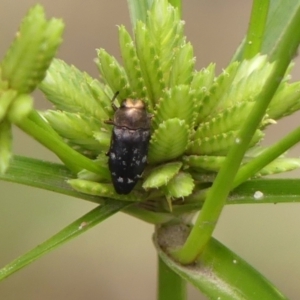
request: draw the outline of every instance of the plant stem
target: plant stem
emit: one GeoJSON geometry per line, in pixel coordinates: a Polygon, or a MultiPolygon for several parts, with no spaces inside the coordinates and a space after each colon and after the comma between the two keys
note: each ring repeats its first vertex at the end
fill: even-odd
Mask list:
{"type": "Polygon", "coordinates": [[[252,176],[265,166],[292,147],[293,146],[300,141],[300,127],[298,127],[278,142],[266,150],[260,155],[255,158],[240,168],[235,177],[232,188],[235,188],[252,176]]]}
{"type": "Polygon", "coordinates": [[[186,299],[186,284],[185,280],[184,280],[165,264],[165,263],[159,256],[158,259],[158,263],[159,267],[158,272],[158,295],[157,299],[160,300],[182,300],[186,299]]]}
{"type": "Polygon", "coordinates": [[[278,45],[275,57],[279,58],[275,63],[274,69],[267,80],[264,89],[258,95],[254,106],[236,138],[236,142],[230,150],[226,159],[220,171],[217,176],[211,189],[208,193],[207,198],[190,234],[182,248],[173,252],[174,257],[180,262],[184,264],[191,263],[200,255],[210,238],[215,227],[224,205],[225,205],[228,194],[232,187],[234,178],[251,139],[256,129],[259,125],[272,98],[292,58],[296,52],[300,39],[300,9],[299,7],[290,23],[285,34],[278,45]]]}
{"type": "Polygon", "coordinates": [[[253,2],[251,15],[245,44],[243,56],[244,56],[244,59],[250,59],[257,54],[261,52],[261,49],[266,26],[267,19],[269,8],[270,0],[254,0],[253,2]]]}

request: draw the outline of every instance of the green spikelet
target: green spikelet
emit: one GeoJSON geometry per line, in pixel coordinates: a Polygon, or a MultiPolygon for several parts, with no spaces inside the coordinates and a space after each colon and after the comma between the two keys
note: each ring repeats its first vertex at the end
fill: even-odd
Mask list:
{"type": "Polygon", "coordinates": [[[221,75],[217,77],[217,78],[209,90],[206,98],[205,96],[199,106],[197,122],[202,122],[205,120],[210,118],[219,111],[221,111],[225,104],[224,104],[222,100],[222,96],[225,92],[228,87],[232,82],[237,71],[238,66],[238,62],[236,62],[231,64],[225,69],[221,75]]]}
{"type": "Polygon", "coordinates": [[[191,127],[193,119],[194,108],[193,95],[190,93],[188,85],[181,85],[177,86],[173,89],[166,91],[164,95],[162,100],[158,104],[155,116],[153,120],[153,125],[157,128],[163,121],[174,118],[177,118],[185,121],[188,126],[191,127]]]}
{"type": "Polygon", "coordinates": [[[2,78],[9,82],[9,87],[16,90],[20,93],[30,93],[43,78],[48,67],[58,47],[62,40],[61,37],[64,26],[61,20],[53,19],[46,21],[43,8],[39,5],[36,5],[29,11],[27,16],[25,17],[13,43],[1,64],[2,74],[2,78]]]}
{"type": "Polygon", "coordinates": [[[139,60],[137,55],[135,46],[133,40],[129,34],[126,30],[124,26],[119,26],[119,42],[125,70],[128,77],[128,80],[130,84],[132,92],[132,97],[137,98],[144,98],[148,96],[145,87],[145,83],[143,78],[139,60]]]}
{"type": "Polygon", "coordinates": [[[105,81],[111,88],[114,93],[119,92],[119,96],[121,99],[125,99],[129,97],[133,92],[130,87],[126,72],[122,66],[118,63],[116,59],[108,54],[103,48],[98,51],[98,60],[97,64],[102,76],[105,81]]]}
{"type": "Polygon", "coordinates": [[[185,121],[174,118],[163,122],[159,126],[154,132],[151,139],[150,143],[150,147],[148,157],[149,162],[154,164],[157,163],[174,159],[178,157],[183,154],[186,148],[188,140],[189,132],[188,126],[185,121]],[[176,139],[174,138],[176,135],[176,139]]]}
{"type": "Polygon", "coordinates": [[[190,85],[193,78],[192,73],[193,75],[193,72],[195,63],[195,59],[193,56],[193,48],[191,44],[190,43],[186,43],[181,46],[179,46],[174,59],[173,63],[171,67],[170,80],[169,86],[174,86],[183,84],[186,85],[190,85]]]}
{"type": "Polygon", "coordinates": [[[201,156],[192,155],[190,156],[185,156],[184,155],[183,160],[186,166],[190,167],[200,172],[208,171],[217,172],[219,171],[226,158],[227,157],[221,156],[209,156],[205,155],[201,156]]]}
{"type": "Polygon", "coordinates": [[[44,115],[50,124],[58,134],[69,141],[73,145],[77,145],[84,148],[89,151],[90,151],[95,155],[101,151],[107,151],[110,141],[110,133],[106,131],[101,130],[102,125],[100,121],[94,118],[85,116],[78,113],[72,113],[57,111],[48,110],[44,115]],[[98,135],[99,140],[97,141],[94,136],[98,131],[102,138],[98,135]]]}
{"type": "Polygon", "coordinates": [[[137,53],[140,63],[142,73],[148,93],[147,93],[153,108],[155,102],[160,98],[162,94],[162,90],[166,87],[166,82],[165,82],[158,55],[153,43],[150,37],[148,30],[145,25],[145,24],[139,21],[136,25],[135,33],[136,35],[136,45],[137,53]]]}
{"type": "Polygon", "coordinates": [[[86,180],[78,179],[72,179],[68,180],[68,182],[74,189],[80,192],[91,195],[110,198],[118,200],[131,201],[132,201],[136,202],[141,200],[141,195],[138,194],[140,193],[135,192],[131,192],[130,194],[125,196],[123,195],[118,194],[115,192],[112,184],[98,183],[86,180]]]}
{"type": "Polygon", "coordinates": [[[300,109],[300,82],[296,82],[291,84],[285,83],[280,85],[269,106],[268,111],[268,116],[271,118],[276,120],[291,114],[296,111],[300,109]]]}
{"type": "MultiPolygon", "coordinates": [[[[191,143],[188,151],[190,154],[215,155],[226,155],[234,143],[239,143],[239,139],[237,137],[238,131],[229,131],[229,132],[216,135],[210,137],[206,137],[203,139],[198,139],[191,143]]],[[[256,130],[251,142],[250,147],[258,143],[262,138],[264,134],[261,130],[256,130]]]]}
{"type": "Polygon", "coordinates": [[[276,174],[291,171],[299,168],[300,166],[300,159],[294,158],[278,158],[272,162],[262,169],[255,175],[258,176],[264,176],[276,174]]]}
{"type": "MultiPolygon", "coordinates": [[[[148,17],[146,23],[148,30],[150,38],[156,50],[160,67],[162,71],[164,78],[164,82],[169,82],[170,70],[174,62],[174,57],[178,52],[180,48],[184,44],[185,40],[183,33],[183,23],[180,19],[177,9],[170,5],[167,0],[162,0],[160,1],[154,1],[151,9],[148,13],[148,17]]],[[[187,57],[187,61],[189,61],[189,57],[187,57]]],[[[148,63],[151,63],[150,59],[148,63]]]]}
{"type": "Polygon", "coordinates": [[[106,111],[104,107],[100,106],[91,93],[88,83],[90,80],[88,75],[79,71],[78,69],[73,66],[69,66],[61,60],[53,60],[51,65],[43,82],[41,83],[40,88],[47,98],[50,101],[55,105],[57,109],[75,113],[80,112],[89,116],[91,116],[97,119],[109,119],[110,111],[106,111]]]}
{"type": "Polygon", "coordinates": [[[165,164],[163,165],[155,168],[151,170],[151,171],[147,176],[142,186],[145,190],[152,188],[158,188],[167,184],[179,171],[183,163],[179,162],[174,162],[172,163],[165,164]]]}
{"type": "Polygon", "coordinates": [[[189,196],[192,192],[194,188],[194,181],[192,177],[189,173],[184,172],[180,172],[171,179],[168,183],[165,189],[164,188],[167,197],[176,198],[181,198],[189,196]]]}
{"type": "Polygon", "coordinates": [[[241,123],[241,119],[245,119],[253,107],[254,102],[241,102],[243,103],[238,103],[234,106],[226,109],[216,116],[208,121],[204,123],[202,123],[196,131],[193,139],[203,139],[204,137],[208,137],[233,130],[239,127],[241,123]]]}

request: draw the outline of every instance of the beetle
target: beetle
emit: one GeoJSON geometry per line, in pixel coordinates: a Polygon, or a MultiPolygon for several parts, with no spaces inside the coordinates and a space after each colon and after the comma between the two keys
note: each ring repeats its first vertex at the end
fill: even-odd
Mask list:
{"type": "MultiPolygon", "coordinates": [[[[148,147],[151,135],[150,130],[152,115],[147,113],[145,104],[142,100],[128,98],[123,100],[119,108],[116,107],[112,101],[112,105],[115,112],[113,119],[105,122],[109,124],[114,125],[112,133],[110,147],[107,154],[109,158],[108,163],[111,176],[115,191],[119,194],[129,194],[132,190],[141,176],[146,166],[147,160],[148,147]]],[[[118,94],[117,92],[112,100],[113,102],[118,94]]]]}

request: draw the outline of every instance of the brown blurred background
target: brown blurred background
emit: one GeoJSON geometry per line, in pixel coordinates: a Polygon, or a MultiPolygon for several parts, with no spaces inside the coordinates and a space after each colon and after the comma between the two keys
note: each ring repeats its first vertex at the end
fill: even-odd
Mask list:
{"type": "MultiPolygon", "coordinates": [[[[153,226],[142,222],[120,213],[79,237],[47,255],[31,265],[10,277],[0,284],[0,300],[51,300],[138,299],[148,300],[155,299],[156,291],[156,256],[151,240],[153,226]]],[[[282,205],[246,205],[226,207],[214,235],[252,264],[272,281],[291,299],[299,299],[300,254],[300,203],[282,205]]],[[[0,181],[1,198],[0,211],[1,226],[0,231],[0,263],[1,267],[26,251],[37,245],[68,224],[95,207],[91,203],[45,191],[0,181]]],[[[66,25],[63,43],[58,53],[59,57],[96,77],[98,73],[93,60],[96,56],[95,49],[102,47],[119,59],[117,32],[116,25],[123,24],[130,29],[126,0],[85,0],[64,0],[58,1],[40,0],[46,11],[48,17],[62,18],[66,25]]],[[[246,31],[251,7],[251,1],[227,0],[203,1],[184,1],[183,17],[186,22],[186,35],[194,46],[198,69],[215,61],[219,73],[227,64],[246,31]]],[[[12,40],[22,18],[30,7],[38,2],[34,0],[1,0],[0,5],[0,56],[2,57],[12,40]]],[[[57,161],[54,156],[23,133],[15,129],[14,153],[48,160],[57,161]]],[[[299,124],[299,114],[292,118],[288,118],[269,129],[264,144],[270,144],[299,124]]],[[[36,107],[41,109],[50,107],[43,97],[36,92],[36,107]]],[[[189,288],[190,299],[205,299],[197,290],[189,288]]],[[[300,69],[296,66],[293,76],[293,80],[300,80],[300,69]]],[[[291,150],[290,155],[299,156],[299,147],[291,150]]]]}

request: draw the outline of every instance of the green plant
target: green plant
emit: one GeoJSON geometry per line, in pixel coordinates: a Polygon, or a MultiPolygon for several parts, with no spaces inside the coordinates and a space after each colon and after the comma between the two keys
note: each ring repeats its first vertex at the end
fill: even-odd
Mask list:
{"type": "Polygon", "coordinates": [[[98,208],[81,218],[40,246],[1,270],[0,275],[4,278],[55,247],[95,225],[120,210],[157,225],[155,240],[160,258],[160,274],[159,299],[183,299],[184,286],[182,278],[193,283],[213,299],[258,299],[285,299],[274,287],[242,260],[211,237],[222,208],[226,203],[255,203],[257,197],[262,202],[294,201],[297,191],[298,181],[282,180],[251,180],[241,184],[250,178],[287,171],[298,167],[299,160],[280,156],[300,139],[298,128],[273,146],[263,149],[256,146],[263,135],[263,129],[277,119],[298,110],[298,82],[289,85],[287,69],[299,43],[299,4],[291,1],[290,6],[272,3],[267,24],[268,1],[254,1],[252,16],[246,40],[224,73],[216,77],[213,64],[200,71],[194,71],[193,47],[185,39],[180,14],[180,3],[172,3],[179,11],[164,1],[156,1],[147,18],[145,13],[150,7],[150,3],[139,1],[130,3],[135,33],[135,44],[123,25],[119,29],[120,43],[124,68],[103,49],[98,51],[98,65],[103,78],[102,83],[59,60],[53,60],[45,78],[39,87],[58,110],[39,113],[32,108],[29,94],[42,79],[60,41],[62,23],[58,21],[45,22],[41,6],[34,7],[22,24],[20,36],[1,63],[2,110],[1,135],[1,167],[3,179],[27,184],[82,198],[101,204],[98,208]],[[115,193],[110,182],[105,153],[109,146],[111,126],[102,122],[112,117],[111,98],[116,91],[120,92],[119,100],[129,97],[142,98],[154,116],[152,122],[152,138],[148,155],[149,164],[142,181],[130,195],[124,196],[115,193]],[[66,166],[46,163],[26,158],[16,157],[10,163],[11,122],[18,126],[56,154],[66,166]],[[189,235],[190,224],[186,224],[182,215],[200,210],[200,214],[189,235]],[[280,185],[285,193],[284,200],[280,200],[274,187],[280,185]],[[169,244],[169,237],[174,235],[175,229],[179,244],[169,244]],[[193,266],[184,267],[172,260],[169,254],[184,265],[194,262],[193,266]],[[169,290],[163,285],[165,281],[178,288],[169,290]],[[271,26],[274,19],[282,21],[280,27],[271,26]],[[34,34],[35,40],[31,40],[33,27],[41,30],[34,34]],[[229,266],[234,261],[239,261],[239,268],[229,266]],[[31,176],[23,176],[24,166],[31,176]],[[234,283],[237,277],[241,279],[238,287],[234,283]],[[176,272],[163,272],[169,268],[176,272]],[[187,242],[181,246],[188,234],[187,242]],[[216,267],[214,261],[221,261],[216,267]]]}

